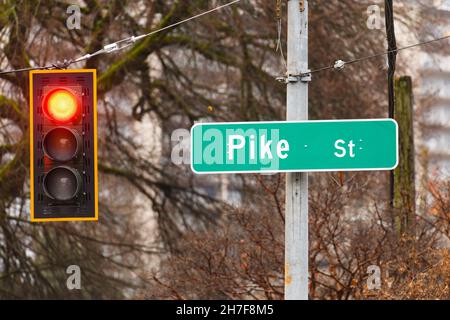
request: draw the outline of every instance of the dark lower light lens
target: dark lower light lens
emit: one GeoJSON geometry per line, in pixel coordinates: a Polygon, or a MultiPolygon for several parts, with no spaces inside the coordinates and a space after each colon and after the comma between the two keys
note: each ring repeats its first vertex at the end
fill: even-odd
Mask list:
{"type": "Polygon", "coordinates": [[[53,160],[61,162],[65,162],[70,160],[76,156],[78,152],[80,139],[77,133],[67,128],[60,127],[50,130],[46,135],[44,139],[44,150],[47,156],[48,156],[53,160]]]}
{"type": "Polygon", "coordinates": [[[71,168],[67,167],[56,167],[47,173],[47,174],[44,178],[44,189],[47,195],[51,198],[60,201],[67,201],[73,199],[78,193],[80,189],[81,179],[79,173],[75,170],[71,168]]]}

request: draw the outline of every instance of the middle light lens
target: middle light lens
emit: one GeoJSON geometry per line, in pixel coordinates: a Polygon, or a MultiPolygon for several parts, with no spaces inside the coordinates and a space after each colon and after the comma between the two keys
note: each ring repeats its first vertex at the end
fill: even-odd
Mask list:
{"type": "Polygon", "coordinates": [[[81,140],[78,134],[72,130],[63,127],[59,127],[49,131],[45,136],[43,145],[45,154],[53,160],[61,162],[66,162],[74,158],[78,153],[80,145],[81,140]]]}

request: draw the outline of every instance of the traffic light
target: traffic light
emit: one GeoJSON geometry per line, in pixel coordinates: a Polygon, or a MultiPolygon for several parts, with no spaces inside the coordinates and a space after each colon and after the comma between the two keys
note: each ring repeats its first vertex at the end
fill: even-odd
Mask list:
{"type": "Polygon", "coordinates": [[[30,72],[30,169],[31,221],[35,222],[58,221],[93,221],[98,220],[97,147],[97,108],[96,85],[96,70],[40,70],[30,72]]]}

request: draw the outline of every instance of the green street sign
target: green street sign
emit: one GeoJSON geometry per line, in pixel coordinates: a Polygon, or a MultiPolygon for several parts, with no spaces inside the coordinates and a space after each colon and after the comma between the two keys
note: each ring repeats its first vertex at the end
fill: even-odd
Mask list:
{"type": "Polygon", "coordinates": [[[371,119],[369,120],[335,120],[323,121],[269,122],[215,123],[202,123],[194,125],[191,131],[191,167],[194,172],[200,174],[229,173],[253,173],[343,171],[394,170],[398,163],[398,125],[393,119],[371,119]]]}

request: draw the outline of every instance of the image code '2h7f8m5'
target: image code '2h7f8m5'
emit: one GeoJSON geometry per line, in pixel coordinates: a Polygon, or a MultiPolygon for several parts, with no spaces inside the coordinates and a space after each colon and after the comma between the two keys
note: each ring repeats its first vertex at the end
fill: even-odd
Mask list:
{"type": "Polygon", "coordinates": [[[97,166],[97,108],[96,85],[96,70],[40,70],[30,72],[30,183],[31,203],[30,207],[31,221],[36,222],[63,221],[98,221],[98,189],[97,166]]]}

